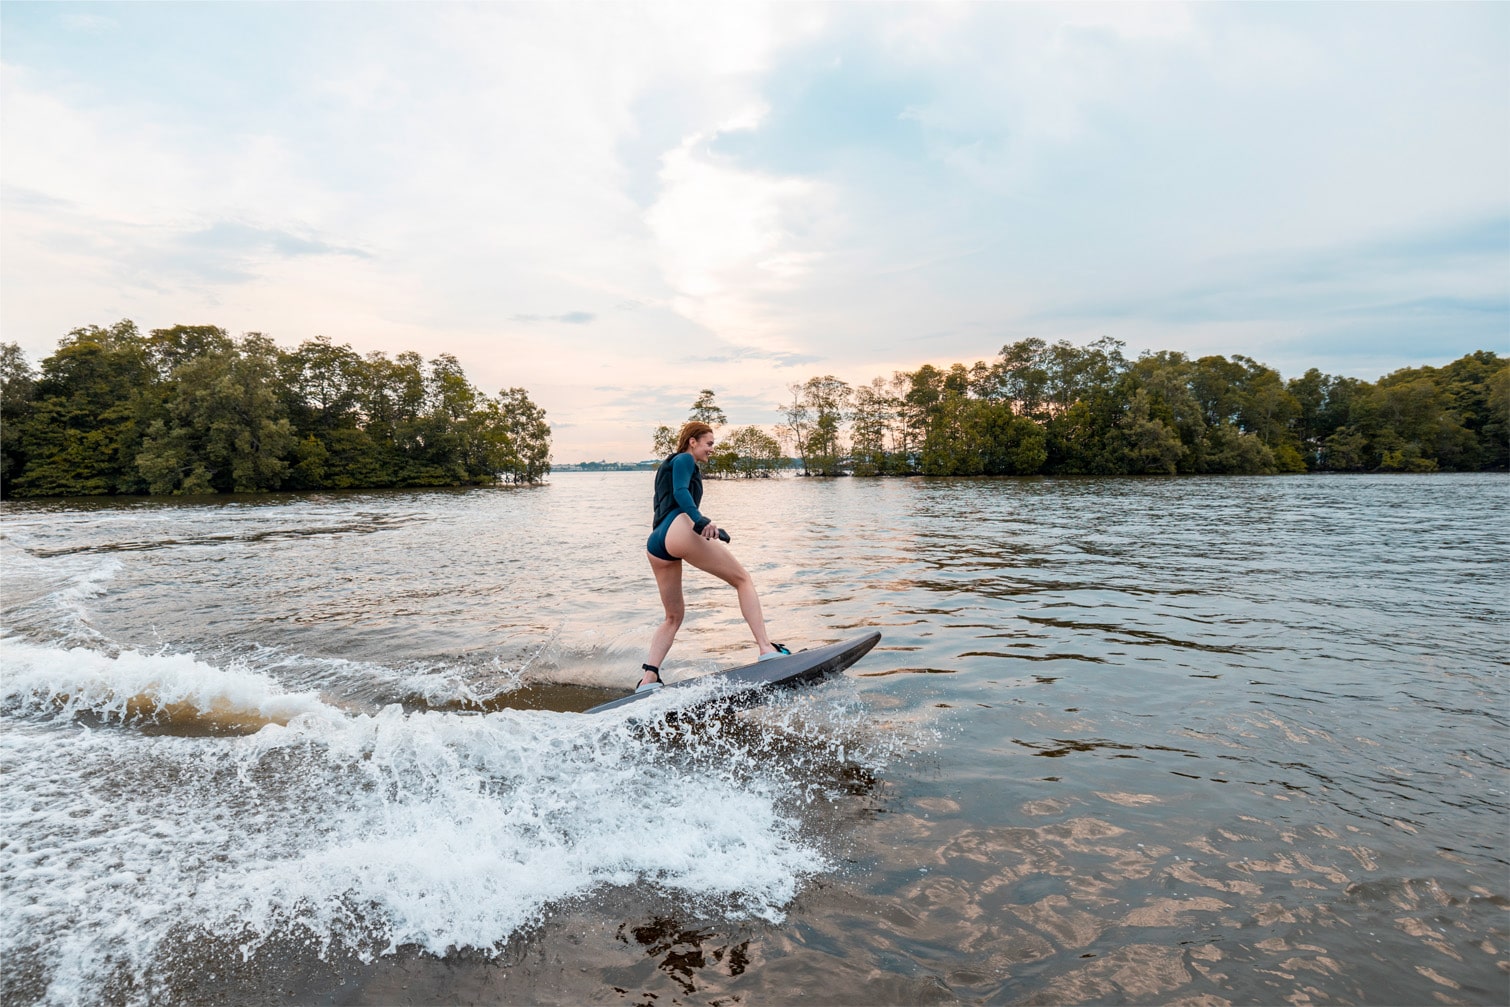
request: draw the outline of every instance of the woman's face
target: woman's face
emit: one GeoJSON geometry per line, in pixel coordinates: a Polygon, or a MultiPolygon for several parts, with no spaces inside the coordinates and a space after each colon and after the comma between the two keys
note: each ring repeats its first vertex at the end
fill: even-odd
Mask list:
{"type": "Polygon", "coordinates": [[[688,448],[689,452],[699,464],[705,463],[711,455],[715,444],[714,434],[710,431],[691,441],[688,448]]]}

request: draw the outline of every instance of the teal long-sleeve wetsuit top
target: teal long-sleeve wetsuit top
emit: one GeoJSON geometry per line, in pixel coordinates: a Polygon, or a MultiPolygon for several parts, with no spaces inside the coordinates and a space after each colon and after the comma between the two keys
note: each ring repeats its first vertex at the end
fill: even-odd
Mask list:
{"type": "Polygon", "coordinates": [[[685,513],[692,519],[694,530],[700,533],[709,521],[698,509],[703,493],[702,481],[697,463],[690,453],[681,452],[668,459],[658,467],[655,479],[653,530],[647,542],[647,551],[661,559],[671,561],[678,559],[666,550],[665,535],[678,514],[685,513]]]}

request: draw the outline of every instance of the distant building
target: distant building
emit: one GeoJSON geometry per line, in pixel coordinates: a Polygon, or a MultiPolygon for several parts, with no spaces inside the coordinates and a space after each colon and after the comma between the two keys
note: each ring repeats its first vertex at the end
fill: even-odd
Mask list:
{"type": "Polygon", "coordinates": [[[570,471],[587,472],[618,471],[631,471],[654,470],[658,464],[658,460],[648,460],[633,462],[622,462],[602,460],[578,463],[553,465],[553,471],[558,472],[570,471]]]}

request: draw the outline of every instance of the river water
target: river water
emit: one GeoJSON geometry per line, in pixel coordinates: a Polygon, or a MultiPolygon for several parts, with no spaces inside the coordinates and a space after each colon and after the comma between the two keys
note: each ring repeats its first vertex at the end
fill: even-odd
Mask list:
{"type": "MultiPolygon", "coordinates": [[[[208,500],[8,503],[3,507],[0,726],[0,998],[10,1003],[1076,1004],[1505,1003],[1510,965],[1506,660],[1510,652],[1510,480],[1493,476],[715,482],[703,501],[759,583],[773,637],[797,649],[880,629],[883,643],[842,678],[735,715],[657,726],[577,712],[630,688],[660,610],[643,550],[651,489],[649,473],[567,474],[530,489],[332,494],[208,500]]],[[[731,589],[688,570],[689,616],[664,671],[670,681],[754,659],[731,589]]]]}

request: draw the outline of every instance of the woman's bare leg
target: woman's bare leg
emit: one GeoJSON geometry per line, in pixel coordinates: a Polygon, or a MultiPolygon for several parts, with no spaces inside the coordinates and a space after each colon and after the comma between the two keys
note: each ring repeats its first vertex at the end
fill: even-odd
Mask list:
{"type": "Polygon", "coordinates": [[[742,614],[752,632],[761,655],[776,650],[768,637],[760,601],[752,578],[727,546],[717,541],[710,541],[693,531],[691,519],[685,515],[679,515],[673,522],[666,536],[667,551],[691,563],[696,567],[725,581],[736,589],[742,614]]]}
{"type": "MultiPolygon", "coordinates": [[[[682,587],[682,563],[678,561],[667,561],[646,553],[655,576],[665,615],[663,622],[658,626],[652,637],[647,664],[659,668],[670,650],[677,632],[684,619],[685,609],[682,587]]],[[[656,681],[656,674],[647,671],[642,677],[642,683],[656,681]]]]}

